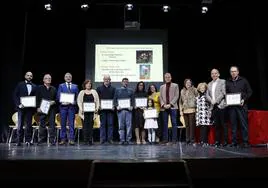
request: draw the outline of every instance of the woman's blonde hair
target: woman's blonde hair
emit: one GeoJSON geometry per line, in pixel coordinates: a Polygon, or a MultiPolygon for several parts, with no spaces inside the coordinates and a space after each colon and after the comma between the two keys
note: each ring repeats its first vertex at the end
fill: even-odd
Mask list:
{"type": "Polygon", "coordinates": [[[208,87],[207,83],[203,82],[201,83],[199,83],[197,87],[197,90],[200,91],[200,89],[203,85],[205,88],[206,91],[208,87]]]}

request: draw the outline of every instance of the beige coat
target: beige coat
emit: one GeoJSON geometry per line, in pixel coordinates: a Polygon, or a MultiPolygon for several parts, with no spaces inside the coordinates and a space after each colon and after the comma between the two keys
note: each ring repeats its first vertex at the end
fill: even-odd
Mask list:
{"type": "MultiPolygon", "coordinates": [[[[78,113],[81,118],[84,119],[84,114],[82,113],[83,111],[83,99],[85,92],[85,90],[81,90],[78,95],[77,99],[77,103],[79,108],[79,112],[78,113]]],[[[92,94],[94,98],[95,106],[94,120],[96,118],[97,112],[99,109],[100,105],[98,93],[97,94],[96,90],[92,89],[90,91],[92,94]]]]}
{"type": "MultiPolygon", "coordinates": [[[[169,91],[169,97],[171,106],[172,104],[172,109],[178,109],[178,105],[177,103],[179,98],[180,92],[179,93],[179,88],[178,84],[174,83],[171,83],[169,91]]],[[[164,85],[161,85],[160,90],[160,99],[161,107],[166,104],[166,84],[162,84],[164,85]]]]}

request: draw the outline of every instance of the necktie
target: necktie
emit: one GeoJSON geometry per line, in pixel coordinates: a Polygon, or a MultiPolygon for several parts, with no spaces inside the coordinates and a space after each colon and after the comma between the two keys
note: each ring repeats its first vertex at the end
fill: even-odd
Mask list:
{"type": "Polygon", "coordinates": [[[68,89],[70,93],[71,90],[70,83],[68,83],[68,89]]]}

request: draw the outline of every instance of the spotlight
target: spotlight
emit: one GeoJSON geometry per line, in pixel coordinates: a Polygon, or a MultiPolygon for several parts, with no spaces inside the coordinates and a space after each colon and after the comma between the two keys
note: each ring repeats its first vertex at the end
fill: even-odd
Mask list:
{"type": "Polygon", "coordinates": [[[48,4],[45,4],[44,7],[47,11],[51,11],[52,10],[52,6],[49,2],[48,4]]]}
{"type": "Polygon", "coordinates": [[[166,5],[165,4],[162,8],[162,9],[164,12],[168,12],[170,10],[170,6],[166,5]]]}
{"type": "Polygon", "coordinates": [[[207,13],[208,9],[208,7],[204,6],[203,5],[201,12],[203,14],[207,13]]]}
{"type": "Polygon", "coordinates": [[[126,4],[127,11],[128,10],[132,10],[133,8],[133,4],[126,4]]]}
{"type": "Polygon", "coordinates": [[[87,11],[89,7],[89,5],[85,3],[81,5],[81,9],[84,11],[87,11]]]}

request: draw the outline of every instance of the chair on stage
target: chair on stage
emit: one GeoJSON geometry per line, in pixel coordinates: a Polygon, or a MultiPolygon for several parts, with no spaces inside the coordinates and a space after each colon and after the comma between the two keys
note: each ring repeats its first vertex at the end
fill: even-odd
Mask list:
{"type": "Polygon", "coordinates": [[[83,127],[83,125],[81,117],[77,114],[75,116],[75,134],[77,134],[78,139],[77,142],[79,146],[80,140],[80,131],[83,127]]]}
{"type": "MultiPolygon", "coordinates": [[[[58,143],[60,131],[61,130],[61,126],[60,113],[57,113],[55,117],[55,121],[56,127],[55,125],[56,131],[56,142],[58,143]]],[[[67,118],[67,124],[66,122],[67,126],[66,125],[67,133],[67,138],[69,138],[68,133],[69,135],[69,131],[68,120],[67,118]]]]}
{"type": "Polygon", "coordinates": [[[97,114],[95,120],[94,118],[93,132],[92,142],[94,141],[93,137],[94,139],[94,134],[96,131],[94,130],[100,129],[100,116],[101,115],[97,114]]]}
{"type": "MultiPolygon", "coordinates": [[[[9,129],[11,129],[11,133],[9,135],[8,133],[7,143],[11,143],[15,132],[17,130],[18,122],[18,112],[14,112],[16,113],[13,113],[12,118],[12,120],[14,124],[10,125],[9,124],[9,129]]],[[[32,122],[33,125],[35,121],[33,117],[32,122]]],[[[25,133],[24,135],[24,143],[25,141],[25,133]]],[[[23,129],[25,129],[25,126],[23,126],[23,129]]],[[[9,131],[10,133],[10,130],[9,131]]]]}

